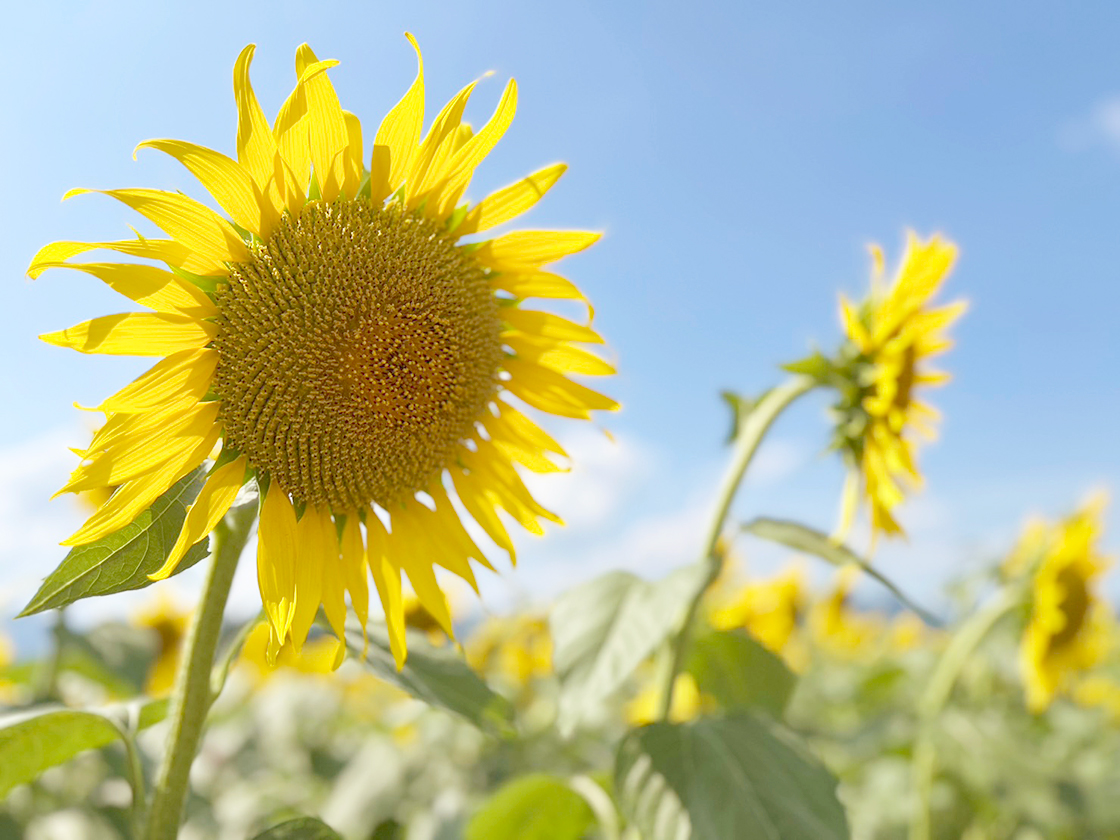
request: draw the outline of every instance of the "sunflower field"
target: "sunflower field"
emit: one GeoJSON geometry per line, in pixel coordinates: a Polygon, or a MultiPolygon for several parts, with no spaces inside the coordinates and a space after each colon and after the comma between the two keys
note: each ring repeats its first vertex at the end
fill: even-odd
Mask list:
{"type": "Polygon", "coordinates": [[[147,231],[110,240],[33,242],[27,274],[43,297],[69,268],[109,287],[124,309],[38,336],[48,344],[85,354],[143,357],[146,369],[85,410],[90,432],[58,494],[73,494],[85,520],[74,533],[52,535],[66,553],[15,618],[48,614],[51,637],[27,655],[0,624],[0,840],[206,840],[842,840],[1067,840],[1120,838],[1120,623],[1106,593],[1108,494],[1090,489],[1061,516],[1037,517],[937,595],[902,584],[882,548],[908,545],[908,502],[927,484],[920,458],[944,424],[936,404],[950,384],[971,291],[951,282],[961,257],[950,233],[908,229],[897,251],[870,246],[861,294],[834,298],[840,334],[769,368],[764,389],[724,391],[723,471],[690,538],[696,549],[653,575],[605,566],[543,598],[487,609],[482,576],[518,576],[517,548],[565,524],[538,488],[579,461],[566,450],[567,430],[580,424],[611,441],[619,363],[577,268],[595,261],[600,231],[539,228],[520,218],[547,197],[569,167],[552,163],[478,198],[471,181],[515,120],[520,87],[506,81],[488,118],[474,126],[464,117],[477,80],[432,109],[426,87],[434,58],[408,33],[414,79],[383,117],[350,112],[335,86],[347,65],[300,45],[289,91],[270,120],[250,76],[256,45],[245,46],[233,61],[230,154],[185,139],[145,139],[135,149],[180,163],[197,189],[70,189],[68,201],[121,203],[147,231]],[[737,505],[778,422],[795,413],[814,422],[815,452],[845,476],[829,493],[836,524],[772,514],[757,494],[737,505]],[[94,622],[73,620],[77,602],[148,589],[146,602],[94,622]],[[245,620],[227,606],[238,565],[254,571],[260,613],[245,620]],[[170,580],[197,566],[201,582],[195,602],[170,595],[170,580]],[[752,558],[763,550],[782,561],[761,572],[752,558]]]}

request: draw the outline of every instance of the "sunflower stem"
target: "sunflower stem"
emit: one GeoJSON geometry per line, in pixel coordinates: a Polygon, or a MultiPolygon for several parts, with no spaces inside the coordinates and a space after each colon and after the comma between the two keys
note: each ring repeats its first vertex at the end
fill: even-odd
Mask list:
{"type": "Polygon", "coordinates": [[[708,575],[704,583],[690,603],[679,632],[673,642],[672,653],[662,692],[662,702],[659,716],[661,720],[668,720],[671,712],[676,680],[683,669],[691,639],[692,629],[705,594],[720,574],[723,564],[723,552],[719,550],[719,543],[732,502],[745,474],[766,434],[778,416],[798,398],[818,386],[818,381],[810,376],[797,375],[765,393],[742,420],[736,436],[731,459],[716,496],[716,502],[704,540],[700,562],[708,566],[708,575]]]}
{"type": "Polygon", "coordinates": [[[974,614],[956,631],[938,662],[917,707],[919,732],[912,759],[912,773],[915,795],[909,830],[909,840],[930,840],[932,827],[931,800],[936,763],[936,754],[934,724],[946,707],[955,686],[969,659],[1000,619],[1020,604],[1024,595],[1022,586],[1006,587],[985,607],[974,614]]]}
{"type": "Polygon", "coordinates": [[[171,723],[168,746],[161,765],[148,818],[145,840],[176,840],[188,789],[190,769],[196,754],[208,712],[215,697],[211,689],[211,673],[225,609],[239,557],[248,539],[256,511],[254,505],[244,505],[233,510],[215,529],[212,536],[212,560],[199,605],[185,641],[184,653],[176,679],[169,716],[171,723]]]}

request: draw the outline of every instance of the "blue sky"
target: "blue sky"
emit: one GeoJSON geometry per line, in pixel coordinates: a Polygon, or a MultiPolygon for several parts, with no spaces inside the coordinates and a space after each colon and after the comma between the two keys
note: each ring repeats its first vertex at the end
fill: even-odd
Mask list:
{"type": "MultiPolygon", "coordinates": [[[[0,136],[9,199],[0,206],[0,268],[7,304],[0,309],[0,387],[7,398],[0,418],[0,521],[10,536],[0,561],[0,614],[16,609],[62,555],[56,544],[77,515],[67,501],[45,502],[70,467],[64,445],[80,443],[84,421],[70,403],[93,404],[143,368],[141,360],[85,357],[39,343],[35,335],[126,307],[84,274],[51,271],[33,284],[23,276],[32,253],[51,240],[123,238],[137,218],[105,197],[58,201],[70,187],[150,186],[201,194],[190,176],[154,151],[130,158],[137,141],[172,136],[233,153],[232,64],[244,43],[258,43],[252,78],[267,111],[273,114],[293,83],[293,51],[303,41],[342,64],[331,73],[343,103],[372,129],[410,83],[416,67],[402,32],[413,31],[425,52],[430,114],[468,80],[493,69],[467,113],[476,124],[487,117],[511,74],[521,86],[518,119],[474,180],[474,199],[556,159],[570,163],[569,173],[530,217],[533,226],[602,228],[603,242],[563,266],[595,303],[597,324],[617,354],[621,375],[612,389],[626,408],[608,424],[621,442],[611,450],[592,434],[578,437],[592,461],[573,492],[545,490],[572,505],[603,499],[565,534],[537,548],[504,587],[545,594],[610,564],[658,572],[690,559],[728,424],[718,390],[756,391],[776,381],[775,365],[838,340],[837,292],[862,293],[868,278],[867,242],[881,241],[893,263],[907,227],[949,235],[962,251],[944,296],[972,302],[946,366],[956,379],[932,398],[946,416],[942,439],[921,454],[928,490],[909,512],[912,542],[884,550],[881,563],[926,592],[960,565],[989,555],[1014,534],[1025,513],[1066,511],[1094,487],[1120,486],[1120,342],[1115,334],[1120,305],[1120,65],[1116,60],[1120,5],[971,4],[671,3],[119,3],[72,2],[8,12],[9,79],[0,136]]],[[[770,476],[746,488],[741,512],[797,515],[825,528],[831,524],[841,473],[821,452],[828,429],[812,399],[783,421],[767,454],[770,476]]]]}

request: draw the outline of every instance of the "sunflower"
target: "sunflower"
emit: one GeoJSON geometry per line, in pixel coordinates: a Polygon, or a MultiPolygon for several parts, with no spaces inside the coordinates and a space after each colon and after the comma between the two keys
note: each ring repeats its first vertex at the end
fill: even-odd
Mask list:
{"type": "Polygon", "coordinates": [[[321,604],[335,634],[343,633],[347,597],[363,624],[368,614],[368,574],[372,574],[385,613],[396,662],[405,659],[401,572],[446,633],[453,634],[447,603],[433,571],[437,564],[477,588],[470,560],[494,568],[463,525],[463,509],[498,548],[515,560],[514,545],[499,511],[537,535],[544,521],[562,522],[531,497],[515,464],[536,472],[558,472],[565,451],[517,406],[581,420],[618,403],[570,379],[567,374],[612,375],[612,365],[578,345],[603,341],[590,327],[525,305],[530,298],[586,300],[571,282],[543,268],[596,242],[593,232],[524,230],[488,239],[479,235],[527,211],[564,174],[564,164],[550,165],[472,205],[462,202],[474,170],[500,139],[514,116],[518,87],[510,80],[492,118],[475,133],[461,118],[476,82],[463,87],[423,133],[424,79],[419,47],[409,34],[420,64],[416,79],[366,146],[359,118],[341,108],[326,71],[338,62],[319,59],[305,43],[296,52],[296,85],[270,126],[249,82],[253,45],[242,50],[233,71],[237,116],[236,159],[191,143],[160,138],[139,144],[171,155],[197,177],[226,215],[182,194],[149,189],[105,190],[162,229],[168,238],[48,245],[32,260],[30,277],[56,266],[88,272],[149,311],[105,316],[41,338],[82,352],[162,357],[151,369],[97,406],[106,419],[63,491],[119,488],[64,545],[90,544],[122,528],[220,447],[158,579],[172,574],[188,549],[215,529],[248,479],[261,489],[257,560],[259,587],[270,626],[269,658],[290,644],[298,654],[321,604]],[[69,261],[72,257],[98,248],[163,264],[69,261]]]}
{"type": "Polygon", "coordinates": [[[717,630],[745,629],[763,645],[776,654],[785,655],[794,654],[792,640],[806,606],[805,572],[801,566],[794,565],[768,579],[751,582],[720,598],[709,614],[709,623],[717,630]]]}
{"type": "Polygon", "coordinates": [[[1112,623],[1109,607],[1095,592],[1097,579],[1108,564],[1095,547],[1102,529],[1103,497],[1097,497],[1083,509],[1047,531],[1032,527],[1024,537],[1029,546],[1019,545],[1016,555],[1031,551],[1039,558],[1033,573],[1030,617],[1020,647],[1020,665],[1027,693],[1027,705],[1033,713],[1045,710],[1057,694],[1071,689],[1079,676],[1102,660],[1108,649],[1112,623]]]}
{"type": "Polygon", "coordinates": [[[927,368],[926,360],[952,347],[945,330],[967,309],[964,301],[936,308],[929,304],[951,269],[957,255],[955,246],[936,235],[923,243],[911,231],[896,279],[885,289],[883,281],[883,254],[876,245],[872,249],[874,264],[871,295],[858,307],[841,297],[841,316],[848,342],[835,369],[842,371],[841,400],[835,409],[839,421],[836,444],[846,455],[854,470],[845,495],[841,532],[846,531],[861,497],[869,507],[873,535],[903,533],[892,512],[904,500],[904,489],[919,489],[922,480],[915,461],[915,434],[933,440],[939,412],[916,398],[919,387],[941,385],[949,379],[948,374],[927,368]]]}
{"type": "Polygon", "coordinates": [[[135,624],[152,632],[156,636],[157,646],[154,659],[149,669],[144,692],[154,697],[161,697],[170,693],[178,670],[184,640],[188,631],[191,615],[189,611],[180,608],[174,600],[163,596],[144,607],[133,619],[135,624]]]}

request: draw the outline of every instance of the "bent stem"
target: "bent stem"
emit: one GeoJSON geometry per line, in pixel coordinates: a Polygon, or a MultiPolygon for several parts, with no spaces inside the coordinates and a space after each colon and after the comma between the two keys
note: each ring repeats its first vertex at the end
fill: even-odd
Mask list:
{"type": "Polygon", "coordinates": [[[934,742],[934,724],[946,706],[958,679],[970,657],[1001,618],[1021,603],[1023,594],[1022,587],[1010,587],[1002,590],[997,597],[963,624],[953,637],[938,662],[918,706],[919,732],[912,761],[915,796],[909,831],[909,840],[929,840],[931,833],[931,799],[936,761],[936,750],[934,742]]]}
{"type": "Polygon", "coordinates": [[[213,532],[212,561],[199,606],[185,641],[184,655],[176,679],[169,717],[171,721],[168,746],[159,771],[147,824],[146,840],[175,840],[189,784],[189,772],[197,751],[207,714],[214,698],[211,689],[211,672],[225,609],[238,560],[248,538],[256,512],[254,505],[245,505],[230,513],[213,532]]]}
{"type": "Polygon", "coordinates": [[[659,718],[667,721],[671,711],[677,676],[682,672],[691,637],[692,629],[705,593],[719,576],[723,562],[722,552],[718,550],[719,539],[724,529],[726,518],[737,490],[763,439],[776,418],[799,397],[816,387],[818,383],[811,377],[799,375],[766,392],[752,408],[738,430],[730,463],[717,492],[716,501],[704,540],[701,562],[708,565],[708,574],[704,584],[690,603],[682,625],[673,645],[673,650],[662,693],[662,701],[659,718]]]}

